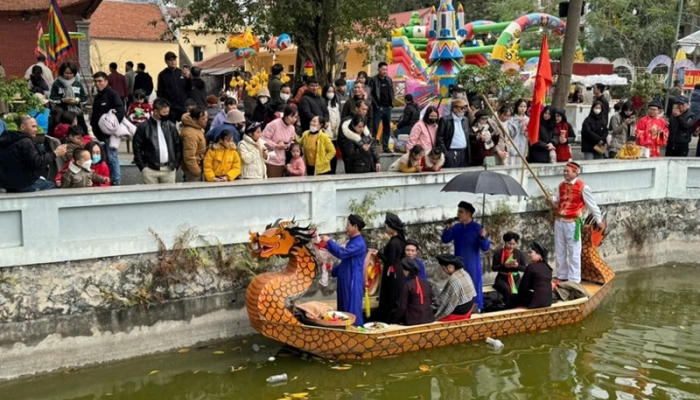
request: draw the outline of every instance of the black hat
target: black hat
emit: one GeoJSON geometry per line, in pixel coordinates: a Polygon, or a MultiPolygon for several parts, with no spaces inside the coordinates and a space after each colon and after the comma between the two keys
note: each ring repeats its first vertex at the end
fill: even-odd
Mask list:
{"type": "Polygon", "coordinates": [[[397,231],[403,232],[405,228],[405,225],[398,216],[392,213],[388,212],[386,215],[385,220],[385,224],[391,228],[397,231]]]}
{"type": "Polygon", "coordinates": [[[420,249],[420,245],[416,240],[412,239],[407,239],[405,242],[405,246],[411,245],[416,247],[416,249],[420,249]]]}
{"type": "Polygon", "coordinates": [[[479,110],[475,115],[475,121],[479,121],[482,118],[489,118],[489,113],[483,110],[479,110]]]}
{"type": "Polygon", "coordinates": [[[409,277],[412,277],[419,274],[419,267],[414,259],[408,258],[409,257],[404,257],[401,261],[402,266],[404,270],[409,272],[408,273],[409,277]]]}
{"type": "Polygon", "coordinates": [[[361,230],[365,227],[365,223],[361,217],[355,214],[350,214],[348,217],[348,221],[352,224],[358,227],[359,230],[361,230]]]}
{"type": "Polygon", "coordinates": [[[549,253],[548,249],[538,242],[534,241],[533,243],[532,241],[530,248],[542,257],[545,262],[549,253]]]}
{"type": "Polygon", "coordinates": [[[681,96],[677,97],[674,103],[675,104],[688,104],[690,103],[689,99],[685,96],[681,96]]]}
{"type": "Polygon", "coordinates": [[[472,215],[474,215],[476,210],[472,204],[465,201],[461,201],[458,205],[458,208],[461,208],[465,210],[471,214],[472,215]]]}
{"type": "Polygon", "coordinates": [[[172,59],[176,59],[177,57],[177,56],[174,52],[170,51],[169,51],[165,53],[164,59],[167,61],[172,59]]]}
{"type": "Polygon", "coordinates": [[[653,107],[657,108],[661,110],[664,108],[660,101],[653,100],[655,101],[651,101],[648,105],[648,108],[653,107]]]}
{"type": "Polygon", "coordinates": [[[461,259],[453,255],[449,254],[441,254],[436,257],[438,264],[442,266],[453,265],[457,269],[463,269],[464,265],[461,259]]]}

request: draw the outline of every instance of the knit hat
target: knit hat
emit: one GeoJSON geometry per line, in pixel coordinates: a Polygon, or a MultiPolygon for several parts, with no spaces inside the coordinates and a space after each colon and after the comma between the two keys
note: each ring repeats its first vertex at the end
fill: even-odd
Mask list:
{"type": "Polygon", "coordinates": [[[219,99],[214,95],[210,95],[206,97],[206,103],[209,105],[215,105],[219,103],[219,99]]]}

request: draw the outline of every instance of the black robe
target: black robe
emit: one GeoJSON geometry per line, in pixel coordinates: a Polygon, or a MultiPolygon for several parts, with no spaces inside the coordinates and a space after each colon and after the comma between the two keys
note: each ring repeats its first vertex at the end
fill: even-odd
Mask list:
{"type": "Polygon", "coordinates": [[[401,261],[405,256],[405,241],[402,237],[397,235],[391,238],[382,250],[378,253],[378,257],[382,260],[383,266],[380,286],[379,305],[377,320],[383,322],[390,323],[393,314],[398,307],[398,303],[402,288],[405,284],[405,278],[401,261]]]}
{"type": "Polygon", "coordinates": [[[408,325],[416,325],[434,322],[434,318],[431,301],[432,295],[430,283],[414,275],[406,282],[401,291],[398,302],[398,307],[392,315],[392,323],[398,323],[408,325]]]}
{"type": "Polygon", "coordinates": [[[508,301],[507,308],[526,307],[530,309],[548,307],[552,305],[552,268],[543,261],[528,265],[518,287],[518,294],[510,296],[508,301]]]}
{"type": "Polygon", "coordinates": [[[512,293],[512,289],[510,284],[509,275],[514,272],[518,272],[518,276],[513,276],[513,281],[516,286],[518,285],[527,266],[527,262],[523,253],[519,249],[515,249],[513,253],[513,257],[518,264],[517,269],[509,268],[503,264],[502,255],[505,249],[501,248],[494,253],[492,261],[492,272],[499,272],[494,281],[493,288],[503,297],[504,303],[512,293]]]}

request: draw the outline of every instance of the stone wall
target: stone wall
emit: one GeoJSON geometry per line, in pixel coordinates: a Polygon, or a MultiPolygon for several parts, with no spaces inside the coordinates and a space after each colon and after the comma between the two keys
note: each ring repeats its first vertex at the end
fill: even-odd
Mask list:
{"type": "MultiPolygon", "coordinates": [[[[184,231],[179,245],[163,248],[157,253],[0,269],[0,366],[0,379],[73,366],[126,358],[193,344],[197,342],[251,333],[244,307],[244,291],[251,274],[283,266],[286,260],[276,260],[260,267],[246,257],[243,245],[223,247],[201,243],[194,231],[184,231]]],[[[700,200],[683,200],[667,199],[614,204],[603,207],[609,218],[609,234],[599,251],[616,271],[653,266],[669,262],[697,262],[694,249],[700,244],[700,200]]],[[[491,220],[505,222],[503,226],[486,223],[487,230],[495,231],[513,230],[521,233],[524,246],[537,239],[553,250],[552,228],[546,212],[531,211],[514,214],[502,213],[491,220]]],[[[443,279],[433,260],[435,254],[451,251],[451,246],[439,243],[441,222],[408,226],[407,236],[422,242],[422,256],[428,267],[428,277],[439,284],[443,279]]],[[[314,298],[332,298],[335,288],[314,286],[306,296],[314,298]]],[[[373,248],[383,242],[381,231],[375,230],[364,233],[373,248]]],[[[490,256],[487,252],[483,260],[488,271],[490,256]]],[[[486,273],[485,281],[489,282],[494,274],[486,273]]]]}

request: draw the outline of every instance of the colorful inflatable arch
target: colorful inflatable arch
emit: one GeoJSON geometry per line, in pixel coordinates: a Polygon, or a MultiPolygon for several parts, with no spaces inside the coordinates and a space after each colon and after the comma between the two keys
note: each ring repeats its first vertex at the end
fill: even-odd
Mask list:
{"type": "Polygon", "coordinates": [[[566,26],[565,22],[558,18],[549,14],[541,13],[532,13],[520,17],[509,24],[501,34],[493,49],[491,57],[491,63],[502,64],[507,61],[507,54],[508,50],[516,39],[518,39],[521,33],[530,30],[538,28],[546,29],[561,37],[565,34],[566,26]]]}

